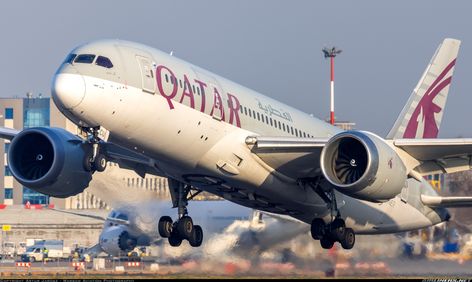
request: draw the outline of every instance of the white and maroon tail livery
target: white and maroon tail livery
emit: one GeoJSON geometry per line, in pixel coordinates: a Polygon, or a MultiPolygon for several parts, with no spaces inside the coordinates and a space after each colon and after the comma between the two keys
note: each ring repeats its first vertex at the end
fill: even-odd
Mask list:
{"type": "Polygon", "coordinates": [[[455,65],[461,41],[453,39],[445,39],[432,58],[424,73],[387,137],[387,139],[410,138],[437,138],[440,126],[455,65]]]}

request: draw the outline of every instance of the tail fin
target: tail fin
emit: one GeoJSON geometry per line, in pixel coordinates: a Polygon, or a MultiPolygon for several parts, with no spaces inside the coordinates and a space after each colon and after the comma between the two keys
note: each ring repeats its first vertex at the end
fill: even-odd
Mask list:
{"type": "Polygon", "coordinates": [[[388,134],[386,139],[411,138],[437,138],[449,89],[460,44],[461,41],[447,38],[439,46],[405,106],[396,121],[393,127],[388,134]]]}

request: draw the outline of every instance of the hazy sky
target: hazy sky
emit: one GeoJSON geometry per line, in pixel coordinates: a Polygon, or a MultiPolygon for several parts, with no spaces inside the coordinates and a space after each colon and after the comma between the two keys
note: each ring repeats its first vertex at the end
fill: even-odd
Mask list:
{"type": "Polygon", "coordinates": [[[358,129],[369,130],[385,136],[403,107],[439,43],[446,37],[463,40],[440,133],[442,137],[472,137],[471,112],[472,98],[472,1],[376,1],[287,1],[240,1],[174,1],[83,1],[24,1],[14,0],[0,2],[0,53],[2,57],[0,69],[1,97],[15,96],[24,97],[26,92],[41,93],[49,97],[51,76],[70,50],[83,43],[100,38],[118,38],[144,43],[165,51],[174,51],[174,55],[318,117],[327,118],[329,111],[329,63],[323,58],[321,50],[324,46],[338,45],[344,52],[336,59],[336,78],[335,101],[337,118],[356,122],[358,129]]]}

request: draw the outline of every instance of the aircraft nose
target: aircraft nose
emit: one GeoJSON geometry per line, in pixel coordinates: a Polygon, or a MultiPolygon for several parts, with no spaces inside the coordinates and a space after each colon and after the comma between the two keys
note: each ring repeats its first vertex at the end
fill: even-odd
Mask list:
{"type": "Polygon", "coordinates": [[[84,77],[78,73],[57,73],[54,78],[52,84],[52,95],[55,102],[57,106],[68,110],[72,109],[77,106],[81,103],[85,96],[86,87],[84,77]]]}

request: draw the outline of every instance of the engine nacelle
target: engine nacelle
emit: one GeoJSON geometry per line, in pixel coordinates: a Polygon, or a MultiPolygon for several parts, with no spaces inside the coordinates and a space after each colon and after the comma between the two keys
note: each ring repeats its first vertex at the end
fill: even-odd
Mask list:
{"type": "Polygon", "coordinates": [[[113,256],[118,256],[128,252],[134,249],[137,244],[137,240],[134,238],[132,238],[123,226],[111,226],[103,230],[100,236],[99,241],[100,246],[104,252],[113,256]]]}
{"type": "Polygon", "coordinates": [[[323,175],[338,191],[355,198],[378,202],[390,199],[399,194],[404,186],[407,177],[405,165],[394,149],[389,146],[383,139],[372,133],[361,131],[346,131],[333,136],[322,150],[320,162],[323,175]]]}
{"type": "Polygon", "coordinates": [[[75,195],[83,191],[89,184],[92,178],[92,172],[86,170],[84,163],[86,159],[91,153],[91,145],[83,142],[80,138],[65,130],[60,128],[38,127],[23,130],[12,140],[8,154],[8,162],[10,170],[15,179],[23,185],[38,192],[55,197],[63,198],[75,195]]]}

